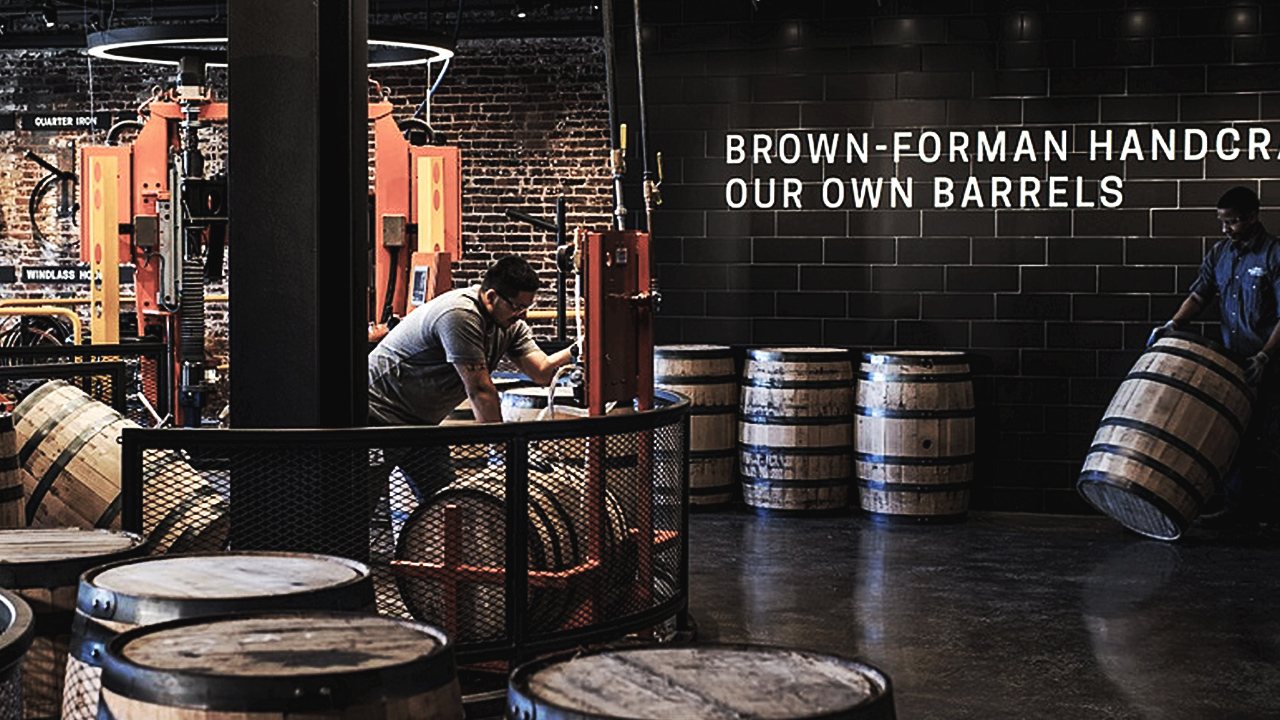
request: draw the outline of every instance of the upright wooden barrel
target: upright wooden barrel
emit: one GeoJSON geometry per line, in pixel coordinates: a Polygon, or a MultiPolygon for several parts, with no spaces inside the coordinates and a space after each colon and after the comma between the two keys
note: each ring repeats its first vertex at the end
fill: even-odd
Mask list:
{"type": "Polygon", "coordinates": [[[752,645],[706,645],[668,648],[657,647],[570,653],[541,658],[517,667],[509,680],[507,717],[571,720],[698,718],[702,720],[785,720],[789,718],[819,718],[835,720],[892,720],[896,715],[889,677],[872,666],[846,658],[802,650],[752,645]]]}
{"type": "Polygon", "coordinates": [[[1227,470],[1251,417],[1253,396],[1239,362],[1217,344],[1193,334],[1174,333],[1161,338],[1139,358],[1118,389],[1103,416],[1077,482],[1077,489],[1090,504],[1131,530],[1155,539],[1173,540],[1181,536],[1198,515],[1227,470]]]}
{"type": "Polygon", "coordinates": [[[229,720],[236,717],[263,720],[306,717],[358,720],[369,718],[414,718],[420,720],[462,720],[464,713],[452,646],[443,633],[426,625],[370,614],[300,611],[292,613],[257,613],[177,620],[136,628],[120,634],[108,643],[103,664],[101,704],[106,717],[157,720],[229,720]]]}
{"type": "Polygon", "coordinates": [[[34,614],[37,623],[36,634],[25,660],[22,676],[25,718],[43,718],[58,717],[62,706],[63,684],[78,584],[81,574],[100,564],[138,556],[144,552],[144,541],[139,535],[119,531],[101,530],[28,528],[13,530],[0,530],[0,586],[22,597],[34,614]]]}
{"type": "MultiPolygon", "coordinates": [[[[137,425],[76,387],[60,380],[50,380],[26,396],[15,408],[14,415],[19,459],[26,491],[25,524],[38,527],[119,528],[120,520],[121,431],[137,425]]],[[[217,551],[225,547],[229,519],[226,499],[193,468],[176,457],[169,464],[177,478],[170,476],[162,490],[144,487],[144,531],[155,552],[217,551]]]]}
{"type": "Polygon", "coordinates": [[[882,353],[864,353],[859,372],[855,403],[856,425],[855,432],[856,470],[861,508],[877,519],[917,522],[954,522],[966,518],[975,456],[975,405],[969,364],[964,353],[944,351],[898,351],[882,353]]]}
{"type": "Polygon", "coordinates": [[[18,458],[16,433],[12,415],[8,413],[0,413],[0,529],[18,528],[25,526],[23,514],[24,489],[20,475],[22,471],[18,458]]]}
{"type": "Polygon", "coordinates": [[[742,377],[739,432],[740,468],[744,501],[757,510],[796,513],[835,512],[847,507],[852,476],[851,450],[852,430],[851,422],[853,374],[849,352],[843,349],[810,347],[806,348],[760,348],[748,350],[742,377]]]}
{"type": "Polygon", "coordinates": [[[691,399],[690,418],[689,502],[692,508],[720,505],[729,502],[733,496],[737,447],[737,430],[736,413],[738,397],[738,387],[732,348],[727,346],[687,344],[655,347],[654,366],[654,379],[657,386],[686,395],[691,399]]]}
{"type": "Polygon", "coordinates": [[[0,589],[0,718],[22,718],[22,664],[34,637],[34,616],[28,604],[18,594],[0,589]]]}
{"type": "Polygon", "coordinates": [[[80,580],[63,697],[62,720],[96,720],[104,645],[119,633],[138,627],[183,618],[218,616],[231,613],[300,610],[372,611],[376,601],[369,567],[355,561],[326,555],[276,552],[245,552],[144,558],[110,563],[85,571],[80,580]]]}

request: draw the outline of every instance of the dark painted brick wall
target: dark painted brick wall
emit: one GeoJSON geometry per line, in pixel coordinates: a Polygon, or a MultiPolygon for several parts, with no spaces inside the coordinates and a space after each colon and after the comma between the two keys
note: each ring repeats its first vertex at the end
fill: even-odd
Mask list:
{"type": "MultiPolygon", "coordinates": [[[[1280,205],[1280,7],[1264,2],[1168,2],[1151,9],[1105,0],[1014,4],[993,1],[773,2],[704,3],[675,0],[645,0],[645,37],[651,144],[665,156],[664,208],[656,217],[658,276],[669,299],[658,325],[659,342],[709,342],[735,345],[812,344],[867,349],[958,349],[970,351],[978,382],[981,460],[974,508],[1045,512],[1089,512],[1074,490],[1074,479],[1106,403],[1139,353],[1151,327],[1166,320],[1187,290],[1201,256],[1218,234],[1213,207],[1223,190],[1240,183],[1260,191],[1264,205],[1280,205]],[[1008,156],[1004,162],[978,163],[971,143],[967,162],[927,162],[911,149],[895,164],[890,150],[871,149],[867,164],[795,162],[728,164],[726,135],[744,135],[749,158],[756,133],[777,146],[788,132],[868,133],[875,143],[891,143],[893,131],[940,134],[1006,131],[1008,156]],[[912,179],[914,206],[853,207],[849,177],[912,179]],[[1264,128],[1272,134],[1268,160],[1217,158],[1213,142],[1219,130],[1235,127],[1247,141],[1248,128],[1264,128]],[[1187,128],[1206,132],[1210,150],[1204,158],[1150,159],[1152,129],[1181,141],[1187,128]],[[1041,192],[1038,207],[1019,207],[1017,179],[1028,175],[1047,185],[1051,176],[1084,177],[1082,200],[1071,179],[1057,208],[1041,192]],[[754,182],[787,177],[803,182],[803,209],[754,206],[754,182]],[[1012,156],[1022,130],[1034,137],[1066,131],[1068,158],[1012,156]],[[1120,177],[1124,199],[1118,208],[1100,206],[1098,180],[1107,174],[1120,177]],[[1014,178],[1013,208],[993,205],[989,195],[995,175],[1014,178]],[[932,177],[954,177],[955,205],[934,208],[932,177]],[[834,210],[822,204],[823,180],[842,178],[847,202],[834,210]],[[1091,131],[1112,131],[1113,157],[1089,159],[1091,131]],[[742,210],[728,207],[725,186],[740,177],[753,196],[742,210]],[[988,197],[960,208],[968,175],[988,197]],[[1139,131],[1142,154],[1119,155],[1130,128],[1139,131]]],[[[1216,334],[1211,312],[1199,329],[1216,334]]]]}

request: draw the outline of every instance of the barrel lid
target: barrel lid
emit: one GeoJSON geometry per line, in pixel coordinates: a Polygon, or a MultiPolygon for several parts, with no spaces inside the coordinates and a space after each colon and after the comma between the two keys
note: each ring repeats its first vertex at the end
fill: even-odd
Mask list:
{"type": "Polygon", "coordinates": [[[0,531],[0,587],[14,588],[71,586],[76,584],[83,572],[102,563],[142,554],[145,541],[143,537],[131,532],[103,529],[59,528],[20,528],[0,531]]]}
{"type": "Polygon", "coordinates": [[[515,669],[509,681],[508,710],[511,717],[554,717],[566,720],[607,717],[624,717],[644,720],[689,717],[718,719],[741,718],[894,718],[890,681],[880,670],[847,658],[796,649],[749,645],[701,645],[675,648],[652,647],[557,655],[530,662],[515,669]]]}
{"type": "Polygon", "coordinates": [[[747,354],[751,359],[759,361],[794,361],[798,362],[807,361],[836,361],[848,359],[851,353],[849,349],[844,348],[826,347],[764,347],[748,349],[747,354]]]}
{"type": "Polygon", "coordinates": [[[672,344],[655,346],[654,351],[656,357],[669,358],[697,358],[702,359],[733,358],[733,350],[730,346],[707,344],[672,344]]]}
{"type": "Polygon", "coordinates": [[[29,605],[19,596],[11,592],[0,590],[0,669],[9,668],[22,659],[32,642],[34,635],[34,615],[29,605]]]}
{"type": "Polygon", "coordinates": [[[170,621],[128,630],[108,642],[102,669],[102,688],[118,695],[146,703],[223,712],[273,712],[308,713],[369,704],[426,693],[457,681],[452,646],[443,632],[426,624],[369,614],[312,611],[296,613],[257,613],[170,621]]]}
{"type": "Polygon", "coordinates": [[[132,624],[150,624],[179,618],[206,616],[231,612],[321,608],[333,610],[360,610],[372,606],[375,600],[370,571],[365,564],[345,558],[316,554],[262,551],[254,552],[191,554],[126,560],[102,565],[85,572],[81,578],[76,609],[87,617],[132,624]]]}

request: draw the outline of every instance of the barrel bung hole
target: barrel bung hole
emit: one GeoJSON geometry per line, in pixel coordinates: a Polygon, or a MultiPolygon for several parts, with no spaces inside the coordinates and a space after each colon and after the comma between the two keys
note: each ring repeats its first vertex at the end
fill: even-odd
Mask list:
{"type": "Polygon", "coordinates": [[[933,440],[927,438],[922,440],[922,447],[927,450],[931,448],[933,444],[933,440]]]}

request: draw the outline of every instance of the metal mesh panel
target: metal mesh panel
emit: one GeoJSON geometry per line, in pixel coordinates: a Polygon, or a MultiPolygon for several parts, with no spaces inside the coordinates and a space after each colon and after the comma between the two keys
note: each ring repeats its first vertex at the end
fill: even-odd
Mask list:
{"type": "MultiPolygon", "coordinates": [[[[0,377],[14,378],[7,387],[0,379],[0,394],[15,401],[29,381],[22,383],[23,371],[20,366],[39,365],[69,369],[35,371],[27,378],[73,378],[86,376],[86,369],[75,365],[123,363],[122,382],[112,380],[111,387],[75,382],[77,386],[96,399],[112,406],[132,421],[144,427],[154,427],[167,417],[170,405],[167,351],[166,345],[153,343],[114,345],[8,347],[0,348],[0,377]]],[[[102,367],[95,367],[90,373],[106,374],[102,367]]]]}
{"type": "Polygon", "coordinates": [[[127,384],[128,370],[124,362],[102,362],[98,363],[35,364],[0,368],[0,395],[16,404],[33,390],[51,379],[61,379],[78,388],[95,400],[111,406],[119,412],[125,411],[125,388],[127,384]]]}
{"type": "Polygon", "coordinates": [[[17,718],[22,716],[21,668],[20,662],[0,673],[0,717],[7,718],[17,718]]]}
{"type": "Polygon", "coordinates": [[[555,638],[617,637],[686,598],[687,402],[674,410],[629,416],[560,422],[329,431],[131,430],[124,432],[124,527],[139,523],[157,553],[218,549],[317,552],[352,558],[371,565],[380,613],[424,621],[447,632],[460,652],[497,657],[526,642],[555,643],[555,638]]]}
{"type": "Polygon", "coordinates": [[[98,707],[98,693],[101,687],[102,668],[77,660],[73,652],[67,663],[64,684],[61,720],[96,720],[98,707]]]}

